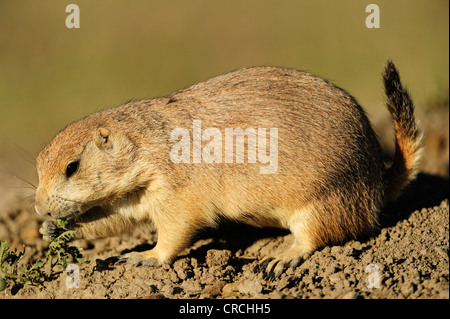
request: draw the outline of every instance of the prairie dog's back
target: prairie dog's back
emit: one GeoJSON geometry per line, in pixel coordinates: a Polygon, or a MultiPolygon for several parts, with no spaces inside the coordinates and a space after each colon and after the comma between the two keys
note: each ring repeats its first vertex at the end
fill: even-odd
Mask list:
{"type": "MultiPolygon", "coordinates": [[[[342,181],[342,176],[350,180],[354,171],[363,171],[367,173],[367,178],[375,178],[380,184],[383,167],[381,159],[381,149],[365,113],[352,97],[343,90],[324,80],[299,71],[269,67],[260,67],[241,70],[217,77],[172,94],[168,98],[167,104],[159,102],[154,110],[169,120],[172,128],[178,127],[188,129],[192,138],[193,120],[201,120],[202,131],[211,127],[219,129],[225,138],[225,129],[267,128],[267,147],[269,147],[269,129],[275,127],[278,131],[278,168],[274,174],[259,174],[260,163],[248,164],[247,152],[244,161],[246,165],[233,164],[226,165],[223,151],[221,165],[185,165],[186,170],[195,170],[199,167],[198,175],[218,169],[221,176],[236,175],[231,178],[242,179],[251,185],[265,181],[274,187],[285,187],[295,184],[296,191],[301,190],[302,196],[319,191],[313,185],[324,188],[333,178],[336,183],[342,181]]],[[[202,147],[211,140],[202,141],[202,147]]],[[[174,143],[168,141],[170,148],[174,143]]],[[[247,145],[243,148],[247,151],[247,145]]]]}

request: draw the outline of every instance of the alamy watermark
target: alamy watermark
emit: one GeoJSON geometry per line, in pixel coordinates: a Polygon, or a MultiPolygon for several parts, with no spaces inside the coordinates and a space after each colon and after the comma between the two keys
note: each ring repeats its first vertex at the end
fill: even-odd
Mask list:
{"type": "Polygon", "coordinates": [[[67,288],[80,288],[80,269],[78,265],[74,264],[70,264],[66,267],[65,271],[67,272],[66,285],[67,288]]]}
{"type": "Polygon", "coordinates": [[[70,29],[75,28],[77,29],[80,28],[80,10],[78,5],[74,4],[70,4],[66,6],[66,10],[65,11],[70,14],[67,16],[65,21],[66,27],[70,29]]]}
{"type": "Polygon", "coordinates": [[[374,4],[370,4],[366,6],[366,13],[370,13],[366,18],[365,23],[367,28],[371,29],[376,28],[376,29],[380,28],[380,10],[378,5],[374,4]]]}
{"type": "Polygon", "coordinates": [[[368,264],[365,269],[366,273],[370,273],[369,274],[366,279],[365,283],[368,288],[380,288],[381,275],[380,274],[380,268],[375,264],[368,264]]]}
{"type": "MultiPolygon", "coordinates": [[[[380,10],[378,4],[368,4],[365,9],[365,12],[370,14],[366,18],[365,23],[366,27],[370,29],[376,29],[380,28],[380,10]]],[[[74,4],[67,4],[65,11],[70,14],[66,18],[65,23],[67,28],[72,29],[80,29],[80,9],[78,5],[74,4]]]]}
{"type": "Polygon", "coordinates": [[[193,120],[192,131],[192,140],[189,130],[185,128],[176,128],[171,131],[170,136],[170,140],[176,140],[170,151],[170,158],[173,163],[236,163],[238,164],[245,163],[245,144],[247,144],[247,163],[254,164],[258,162],[262,164],[259,168],[260,174],[274,174],[278,169],[278,128],[256,128],[251,127],[245,128],[225,128],[223,133],[219,128],[211,127],[202,130],[201,120],[193,120]],[[202,147],[203,141],[209,141],[207,144],[202,147]]]}

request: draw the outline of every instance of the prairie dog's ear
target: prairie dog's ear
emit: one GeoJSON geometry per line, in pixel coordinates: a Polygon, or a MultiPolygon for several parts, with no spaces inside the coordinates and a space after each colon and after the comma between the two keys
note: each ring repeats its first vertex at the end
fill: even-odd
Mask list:
{"type": "Polygon", "coordinates": [[[110,131],[107,129],[102,127],[97,130],[96,131],[94,137],[95,144],[100,148],[110,148],[112,147],[112,143],[110,137],[110,131]]]}

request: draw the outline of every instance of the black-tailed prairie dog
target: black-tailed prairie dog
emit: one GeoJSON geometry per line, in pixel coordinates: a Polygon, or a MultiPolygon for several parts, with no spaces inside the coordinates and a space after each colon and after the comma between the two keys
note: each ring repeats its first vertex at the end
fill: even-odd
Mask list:
{"type": "MultiPolygon", "coordinates": [[[[244,222],[256,226],[269,226],[289,229],[295,238],[292,246],[281,255],[265,257],[259,264],[269,276],[279,276],[287,266],[295,266],[319,247],[348,240],[377,229],[379,212],[387,201],[394,200],[404,186],[415,177],[419,161],[421,132],[414,119],[414,107],[407,91],[403,88],[394,64],[388,60],[383,76],[388,107],[395,124],[396,151],[393,163],[387,168],[383,161],[382,150],[364,111],[355,100],[343,90],[320,78],[295,70],[270,67],[255,67],[228,73],[194,85],[165,97],[132,102],[93,114],[66,127],[41,151],[37,159],[39,182],[36,195],[36,209],[39,214],[69,219],[69,225],[82,238],[98,238],[122,233],[141,223],[153,222],[156,227],[158,238],[156,246],[151,250],[121,255],[122,259],[134,264],[159,265],[172,262],[200,228],[215,225],[222,219],[244,222]]],[[[45,235],[51,235],[56,225],[50,220],[40,230],[45,235]]]]}

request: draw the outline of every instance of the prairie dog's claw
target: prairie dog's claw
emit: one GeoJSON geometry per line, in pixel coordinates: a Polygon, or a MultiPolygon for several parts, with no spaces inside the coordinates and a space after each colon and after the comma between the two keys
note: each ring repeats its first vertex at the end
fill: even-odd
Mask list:
{"type": "Polygon", "coordinates": [[[42,225],[40,229],[39,228],[39,233],[42,234],[44,239],[47,240],[48,240],[53,237],[57,237],[58,236],[64,232],[64,229],[60,228],[55,222],[51,221],[45,221],[42,225]]]}

